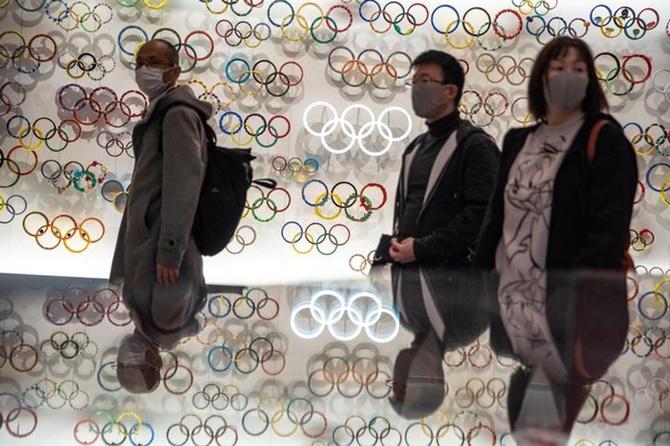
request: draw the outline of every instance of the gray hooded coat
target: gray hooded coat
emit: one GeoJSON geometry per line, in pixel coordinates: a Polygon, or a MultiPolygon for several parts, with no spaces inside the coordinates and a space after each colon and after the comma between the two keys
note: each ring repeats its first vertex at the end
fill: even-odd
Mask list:
{"type": "Polygon", "coordinates": [[[123,285],[122,295],[137,329],[161,347],[171,349],[184,337],[197,333],[198,325],[195,316],[206,302],[206,287],[202,270],[202,258],[191,233],[192,226],[206,167],[206,138],[202,118],[209,118],[213,107],[208,103],[197,99],[188,86],[178,86],[169,90],[150,105],[145,115],[134,128],[132,137],[135,156],[135,165],[130,193],[122,220],[112,263],[110,281],[114,285],[123,285]],[[160,286],[156,280],[156,264],[179,269],[180,275],[175,284],[160,286]]]}

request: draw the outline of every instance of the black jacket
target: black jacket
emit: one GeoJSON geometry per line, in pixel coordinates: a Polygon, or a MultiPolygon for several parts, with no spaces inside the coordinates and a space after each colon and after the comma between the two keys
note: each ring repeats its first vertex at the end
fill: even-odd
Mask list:
{"type": "MultiPolygon", "coordinates": [[[[458,144],[451,157],[443,169],[433,189],[427,190],[428,198],[418,217],[417,234],[410,234],[415,237],[414,250],[419,265],[452,266],[468,266],[490,196],[495,184],[495,179],[498,167],[500,152],[494,141],[483,131],[461,120],[457,129],[458,144]]],[[[410,167],[406,163],[407,156],[418,147],[423,135],[419,135],[407,148],[404,153],[400,177],[397,190],[394,214],[394,226],[396,230],[403,208],[403,197],[402,182],[404,171],[410,167]]]]}
{"type": "MultiPolygon", "coordinates": [[[[600,114],[586,117],[563,161],[555,178],[546,263],[547,274],[546,309],[550,329],[565,363],[571,365],[575,337],[597,344],[590,348],[593,374],[604,373],[607,367],[618,355],[623,345],[628,325],[625,272],[622,268],[622,260],[628,246],[629,228],[638,176],[635,154],[619,123],[610,115],[600,114]],[[593,125],[602,118],[610,122],[600,130],[593,160],[587,159],[586,146],[593,125]]],[[[502,235],[504,212],[504,190],[512,164],[522,148],[527,136],[535,127],[509,130],[504,140],[499,177],[483,223],[473,265],[485,273],[491,312],[491,345],[498,354],[514,355],[498,312],[497,291],[497,278],[494,272],[496,251],[502,235]]]]}
{"type": "MultiPolygon", "coordinates": [[[[626,251],[629,240],[629,228],[638,176],[635,154],[619,123],[611,115],[602,114],[585,119],[565,157],[555,178],[546,264],[547,270],[580,268],[601,269],[620,269],[623,255],[626,251]],[[586,151],[587,141],[592,127],[600,119],[611,121],[601,129],[597,141],[594,160],[588,161],[586,151]]],[[[498,179],[482,226],[474,263],[478,268],[491,269],[495,268],[495,253],[502,234],[504,211],[504,190],[511,166],[522,148],[527,136],[535,127],[511,129],[505,136],[498,179]]]]}

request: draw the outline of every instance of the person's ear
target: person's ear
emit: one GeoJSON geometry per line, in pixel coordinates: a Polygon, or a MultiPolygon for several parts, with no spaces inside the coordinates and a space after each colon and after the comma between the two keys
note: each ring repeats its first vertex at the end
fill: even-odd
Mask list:
{"type": "Polygon", "coordinates": [[[172,84],[176,82],[178,78],[181,73],[181,67],[178,65],[175,66],[170,68],[163,73],[163,79],[164,83],[168,84],[172,84]]]}
{"type": "Polygon", "coordinates": [[[450,100],[455,101],[455,99],[458,94],[458,88],[456,85],[450,84],[446,86],[447,94],[447,96],[450,100]]]}

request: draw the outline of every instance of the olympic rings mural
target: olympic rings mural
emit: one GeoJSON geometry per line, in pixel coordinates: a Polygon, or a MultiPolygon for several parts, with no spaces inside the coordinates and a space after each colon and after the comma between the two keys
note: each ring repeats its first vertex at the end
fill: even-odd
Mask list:
{"type": "MultiPolygon", "coordinates": [[[[196,25],[168,19],[179,10],[171,0],[116,0],[107,3],[64,0],[0,0],[4,28],[0,33],[0,70],[11,75],[0,80],[0,235],[15,233],[33,247],[74,256],[82,252],[99,253],[132,192],[130,177],[133,156],[132,129],[149,104],[131,81],[134,56],[140,44],[158,36],[173,43],[179,53],[184,83],[215,109],[213,124],[223,145],[252,148],[261,157],[256,170],[280,180],[276,191],[249,189],[243,220],[223,256],[258,254],[261,241],[274,241],[297,259],[335,258],[354,274],[368,275],[374,253],[357,239],[389,218],[394,183],[388,178],[388,164],[420,130],[410,112],[407,90],[415,49],[407,43],[426,39],[428,46],[449,51],[458,58],[469,77],[458,111],[499,139],[507,128],[532,124],[524,89],[537,49],[558,35],[580,36],[593,45],[598,77],[642,163],[630,246],[640,277],[629,277],[629,303],[634,314],[622,356],[665,361],[670,357],[667,326],[669,281],[650,277],[667,274],[667,266],[653,266],[656,254],[668,248],[660,222],[670,206],[670,123],[661,116],[627,113],[626,103],[648,96],[653,104],[670,103],[670,66],[650,54],[670,36],[670,16],[644,2],[633,7],[597,2],[581,5],[568,15],[560,0],[504,0],[488,5],[370,0],[345,0],[324,6],[319,2],[276,0],[216,0],[193,3],[192,9],[206,18],[196,25]],[[356,174],[360,166],[379,165],[377,173],[356,174]],[[32,192],[35,183],[49,200],[43,201],[32,192]]],[[[41,313],[53,330],[38,339],[25,327],[1,328],[0,369],[23,374],[40,370],[43,357],[51,373],[27,383],[16,393],[0,392],[0,429],[14,439],[31,437],[38,426],[38,412],[44,408],[82,411],[70,435],[80,444],[243,444],[246,438],[271,435],[323,444],[466,444],[484,442],[508,444],[510,435],[477,411],[505,410],[506,382],[478,375],[444,390],[453,398],[455,411],[442,408],[432,419],[403,424],[380,415],[335,417],[324,402],[334,398],[380,403],[390,392],[391,360],[375,351],[327,351],[300,373],[303,393],[282,382],[289,353],[281,334],[259,323],[279,323],[281,297],[255,289],[209,296],[203,312],[203,330],[191,340],[203,353],[196,359],[162,352],[161,391],[187,398],[187,412],[169,418],[166,430],[139,409],[94,409],[91,389],[60,373],[78,363],[92,365],[99,390],[121,395],[114,368],[115,356],[87,330],[91,327],[122,329],[132,321],[120,295],[107,288],[92,290],[73,287],[47,298],[41,313]],[[247,376],[276,380],[257,394],[215,378],[247,376]]],[[[369,341],[389,345],[399,327],[398,315],[372,292],[315,289],[308,300],[282,309],[292,334],[307,341],[332,338],[345,342],[369,341]]],[[[631,369],[623,385],[608,377],[594,386],[578,422],[585,425],[624,426],[629,417],[652,406],[669,411],[668,379],[631,369]]],[[[479,341],[445,356],[447,370],[510,370],[515,365],[493,354],[488,344],[479,341]]],[[[670,435],[661,429],[648,435],[649,444],[664,444],[670,435]]],[[[0,320],[7,319],[6,302],[0,296],[0,320]]]]}
{"type": "MultiPolygon", "coordinates": [[[[315,2],[234,0],[201,2],[198,7],[207,19],[204,28],[187,30],[127,21],[127,13],[167,14],[172,10],[168,0],[118,0],[114,4],[59,0],[5,0],[0,6],[4,11],[15,10],[26,20],[46,15],[47,25],[10,29],[0,33],[0,66],[19,75],[0,84],[0,113],[5,135],[14,145],[0,148],[0,188],[8,189],[8,205],[0,205],[0,221],[11,228],[18,212],[43,211],[32,207],[33,196],[13,191],[34,175],[62,197],[87,195],[109,205],[98,209],[110,219],[122,211],[132,190],[127,165],[134,157],[130,129],[146,110],[148,99],[135,88],[118,88],[117,77],[132,70],[134,56],[140,45],[153,37],[167,39],[178,49],[185,82],[215,109],[215,124],[223,143],[238,147],[253,147],[270,153],[263,166],[284,183],[282,189],[266,196],[263,191],[250,191],[242,225],[227,250],[228,255],[254,252],[257,241],[280,240],[298,256],[310,252],[341,256],[341,268],[365,273],[370,263],[351,256],[368,257],[360,243],[358,225],[389,218],[386,207],[375,216],[370,197],[328,192],[317,204],[292,199],[312,180],[339,182],[327,169],[330,157],[394,158],[417,130],[408,108],[389,104],[374,108],[360,100],[341,108],[324,95],[308,95],[303,110],[294,114],[287,105],[270,108],[269,103],[292,104],[305,95],[306,81],[323,75],[352,102],[364,91],[389,98],[406,93],[413,55],[403,47],[352,46],[353,29],[402,41],[423,33],[433,45],[455,53],[470,76],[476,74],[483,84],[467,84],[459,108],[462,116],[500,137],[509,125],[529,125],[532,121],[525,96],[511,91],[527,82],[533,60],[532,53],[517,54],[510,48],[523,39],[541,46],[556,36],[567,35],[608,42],[639,41],[662,29],[666,18],[653,6],[613,7],[606,3],[583,9],[577,16],[562,16],[558,0],[510,0],[496,9],[479,6],[457,7],[447,3],[431,5],[393,1],[352,0],[324,7],[315,2]],[[23,112],[31,92],[28,80],[45,72],[63,74],[69,81],[55,87],[56,114],[23,112]],[[317,75],[295,50],[312,45],[322,70],[317,75]],[[82,148],[92,143],[99,151],[94,162],[81,160],[82,148]],[[310,151],[288,149],[303,135],[310,151]],[[93,36],[109,35],[109,46],[94,45],[93,36]],[[274,46],[285,47],[288,58],[271,54],[274,46]],[[477,47],[476,57],[466,52],[477,47]]],[[[640,51],[630,51],[620,44],[595,54],[597,73],[611,101],[623,101],[650,88],[661,100],[670,100],[670,70],[640,51]]],[[[641,203],[652,200],[668,207],[670,184],[664,164],[653,157],[670,154],[670,139],[665,121],[622,122],[640,157],[651,158],[641,185],[641,203]]],[[[631,249],[637,257],[658,251],[645,231],[643,237],[633,237],[631,249]]],[[[653,233],[650,222],[638,227],[653,233]]],[[[376,184],[392,186],[380,177],[376,184]]],[[[670,20],[664,29],[670,38],[670,20]]]]}

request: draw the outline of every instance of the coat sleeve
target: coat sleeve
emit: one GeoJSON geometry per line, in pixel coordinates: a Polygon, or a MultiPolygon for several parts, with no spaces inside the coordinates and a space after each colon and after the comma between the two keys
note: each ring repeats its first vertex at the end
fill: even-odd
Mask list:
{"type": "Polygon", "coordinates": [[[204,176],[206,160],[204,158],[204,126],[197,112],[188,106],[177,105],[172,107],[166,112],[162,126],[163,175],[162,180],[160,233],[158,241],[157,263],[168,267],[177,268],[181,265],[182,259],[187,248],[204,176]]]}
{"type": "Polygon", "coordinates": [[[621,268],[623,256],[626,251],[629,239],[629,230],[635,193],[637,188],[638,174],[635,153],[620,127],[609,124],[603,127],[598,136],[594,158],[591,163],[588,196],[589,206],[587,216],[586,233],[581,236],[582,243],[573,261],[573,266],[579,268],[595,268],[614,269],[621,268]]]}
{"type": "Polygon", "coordinates": [[[434,230],[431,234],[416,239],[414,243],[415,256],[419,262],[434,261],[442,261],[452,256],[462,254],[475,244],[488,203],[495,184],[499,163],[500,153],[495,143],[485,135],[477,133],[466,139],[466,151],[462,176],[463,180],[463,187],[460,191],[464,205],[460,213],[453,218],[447,226],[434,230]]]}

